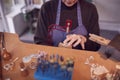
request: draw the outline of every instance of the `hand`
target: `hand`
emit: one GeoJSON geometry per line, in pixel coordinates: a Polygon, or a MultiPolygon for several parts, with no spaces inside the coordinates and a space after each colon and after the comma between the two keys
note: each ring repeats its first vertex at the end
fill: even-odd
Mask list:
{"type": "Polygon", "coordinates": [[[67,35],[65,41],[64,39],[63,43],[69,45],[67,46],[72,45],[74,46],[72,47],[75,47],[80,44],[82,47],[82,49],[85,49],[85,45],[84,45],[86,41],[86,37],[82,36],[84,35],[73,34],[69,34],[71,35],[67,35]]]}

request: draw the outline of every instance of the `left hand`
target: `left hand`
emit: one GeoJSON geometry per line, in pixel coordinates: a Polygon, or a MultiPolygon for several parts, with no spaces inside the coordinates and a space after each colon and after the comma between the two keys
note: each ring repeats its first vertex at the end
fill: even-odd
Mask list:
{"type": "Polygon", "coordinates": [[[74,34],[69,34],[71,35],[67,35],[65,41],[64,39],[63,43],[69,45],[67,46],[72,45],[74,46],[72,47],[75,47],[80,44],[82,48],[82,49],[86,49],[85,48],[86,37],[82,35],[74,34]]]}

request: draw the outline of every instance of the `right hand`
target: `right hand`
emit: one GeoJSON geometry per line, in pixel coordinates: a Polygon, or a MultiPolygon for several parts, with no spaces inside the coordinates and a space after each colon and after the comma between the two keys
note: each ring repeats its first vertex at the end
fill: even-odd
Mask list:
{"type": "Polygon", "coordinates": [[[85,48],[86,37],[82,36],[84,35],[73,34],[69,34],[71,35],[67,35],[65,41],[64,39],[63,43],[69,45],[67,46],[73,45],[73,47],[75,47],[80,44],[82,47],[82,49],[86,49],[85,48]]]}

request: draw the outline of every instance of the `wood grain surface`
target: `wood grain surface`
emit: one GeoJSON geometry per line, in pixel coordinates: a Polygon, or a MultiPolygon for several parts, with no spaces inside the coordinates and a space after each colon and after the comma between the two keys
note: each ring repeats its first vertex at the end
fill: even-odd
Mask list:
{"type": "MultiPolygon", "coordinates": [[[[115,62],[111,60],[102,58],[99,54],[98,52],[87,51],[83,50],[76,50],[72,49],[62,48],[47,46],[32,44],[24,43],[20,41],[18,35],[16,34],[9,33],[5,33],[5,42],[6,48],[9,53],[11,53],[12,57],[12,60],[16,58],[16,57],[20,57],[19,58],[18,62],[17,60],[13,69],[14,70],[7,71],[2,68],[4,64],[9,63],[9,61],[3,61],[2,59],[2,67],[1,65],[0,69],[2,69],[2,76],[3,80],[8,77],[12,79],[10,80],[34,80],[34,74],[35,70],[29,69],[29,76],[25,77],[22,77],[20,73],[20,69],[19,64],[22,60],[23,57],[28,56],[31,54],[36,53],[40,50],[43,51],[47,52],[49,54],[57,53],[61,55],[62,55],[67,58],[68,57],[74,57],[75,61],[74,72],[73,71],[73,76],[72,80],[90,80],[90,66],[89,66],[85,64],[84,64],[87,58],[90,58],[88,57],[92,56],[94,57],[94,61],[93,62],[98,64],[101,65],[105,66],[108,70],[114,69],[116,64],[119,64],[119,62],[115,62]]],[[[26,64],[27,67],[30,64],[26,64]]]]}

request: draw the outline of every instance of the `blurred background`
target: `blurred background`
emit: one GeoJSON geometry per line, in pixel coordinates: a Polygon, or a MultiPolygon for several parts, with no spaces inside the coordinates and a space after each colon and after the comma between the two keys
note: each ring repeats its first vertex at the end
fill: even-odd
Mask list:
{"type": "MultiPolygon", "coordinates": [[[[34,33],[37,25],[36,23],[38,15],[38,11],[40,10],[41,6],[41,5],[50,0],[0,0],[0,32],[4,32],[2,31],[13,33],[17,33],[19,36],[21,41],[29,43],[34,43],[33,40],[34,33]]],[[[101,36],[102,36],[109,39],[113,39],[113,38],[116,34],[120,33],[120,4],[120,0],[86,0],[91,3],[92,3],[96,6],[99,16],[99,22],[101,33],[100,32],[101,36]]]]}

